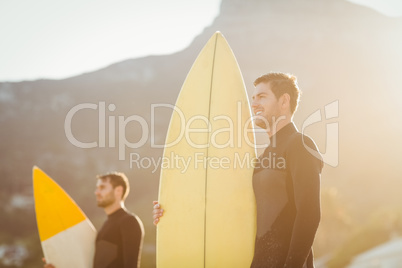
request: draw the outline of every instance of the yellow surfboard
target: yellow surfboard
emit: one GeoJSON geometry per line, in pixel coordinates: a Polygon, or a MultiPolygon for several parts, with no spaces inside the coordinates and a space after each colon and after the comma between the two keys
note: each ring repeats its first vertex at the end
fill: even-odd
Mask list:
{"type": "Polygon", "coordinates": [[[256,212],[252,181],[253,167],[252,162],[255,158],[254,137],[249,103],[241,73],[232,51],[222,34],[217,32],[210,39],[200,53],[193,65],[182,87],[171,119],[162,160],[159,194],[159,201],[165,212],[157,227],[157,268],[238,267],[249,267],[253,258],[256,226],[256,212]]]}
{"type": "Polygon", "coordinates": [[[36,165],[33,169],[33,182],[35,205],[36,215],[39,234],[45,258],[47,263],[51,263],[58,268],[87,268],[93,266],[93,261],[96,235],[96,231],[92,224],[86,216],[70,196],[53,180],[40,169],[36,165]]]}

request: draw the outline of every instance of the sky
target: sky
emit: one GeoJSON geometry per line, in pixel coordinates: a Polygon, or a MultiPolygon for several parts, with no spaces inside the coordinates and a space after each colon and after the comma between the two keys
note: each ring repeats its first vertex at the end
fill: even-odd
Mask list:
{"type": "Polygon", "coordinates": [[[152,55],[169,54],[183,49],[190,44],[194,37],[200,34],[206,26],[210,25],[219,12],[220,0],[197,0],[193,1],[179,0],[59,0],[0,0],[0,81],[14,81],[24,79],[48,78],[59,79],[95,70],[126,59],[152,55]]]}
{"type": "MultiPolygon", "coordinates": [[[[202,32],[204,28],[210,25],[219,13],[220,0],[113,0],[0,0],[0,81],[10,81],[33,80],[42,78],[61,79],[96,70],[126,59],[155,55],[170,54],[181,50],[188,46],[194,38],[202,32]]],[[[402,16],[402,0],[348,0],[352,2],[368,6],[388,16],[402,16]]]]}

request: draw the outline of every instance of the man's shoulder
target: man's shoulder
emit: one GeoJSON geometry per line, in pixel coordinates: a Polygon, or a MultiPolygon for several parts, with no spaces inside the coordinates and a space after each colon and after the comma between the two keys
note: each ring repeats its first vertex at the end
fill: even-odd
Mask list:
{"type": "Polygon", "coordinates": [[[298,132],[294,132],[289,138],[288,147],[287,145],[286,154],[287,158],[290,164],[305,163],[314,163],[313,165],[317,167],[317,170],[321,171],[323,167],[323,159],[321,154],[317,146],[312,138],[305,134],[298,132]]]}
{"type": "Polygon", "coordinates": [[[288,143],[290,145],[287,147],[291,150],[294,149],[298,150],[301,149],[305,149],[309,151],[309,149],[313,150],[318,152],[319,151],[317,146],[313,139],[307,135],[298,131],[297,131],[290,135],[288,143]]]}
{"type": "Polygon", "coordinates": [[[129,211],[125,210],[125,214],[121,217],[120,222],[123,225],[131,226],[135,226],[141,228],[142,230],[143,226],[141,219],[135,214],[129,211]]]}

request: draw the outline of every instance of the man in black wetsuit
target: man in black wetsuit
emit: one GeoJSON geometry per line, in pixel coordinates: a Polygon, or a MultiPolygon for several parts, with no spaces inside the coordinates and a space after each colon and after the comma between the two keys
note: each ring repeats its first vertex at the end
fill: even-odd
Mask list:
{"type": "MultiPolygon", "coordinates": [[[[108,217],[97,235],[95,249],[94,263],[93,268],[135,268],[140,267],[140,260],[144,234],[144,230],[143,225],[139,217],[126,210],[124,205],[124,201],[129,192],[129,183],[125,174],[116,172],[98,176],[95,193],[98,206],[103,208],[108,217]]],[[[50,264],[46,264],[44,268],[55,268],[50,264]]]]}
{"type": "MultiPolygon", "coordinates": [[[[257,231],[254,256],[251,266],[253,268],[309,268],[314,267],[313,262],[312,245],[320,219],[320,176],[323,165],[322,159],[314,142],[308,137],[297,131],[292,119],[298,105],[300,93],[295,76],[282,73],[269,73],[256,79],[254,83],[255,89],[252,100],[252,109],[255,115],[255,124],[266,130],[271,142],[259,159],[254,171],[253,184],[257,207],[257,231]]],[[[163,210],[155,200],[153,213],[155,226],[158,222],[163,214],[163,210]]]]}
{"type": "Polygon", "coordinates": [[[270,138],[270,144],[259,158],[253,177],[253,185],[257,207],[257,232],[254,257],[251,268],[270,267],[308,268],[313,267],[312,245],[320,219],[320,175],[323,165],[321,157],[314,142],[308,137],[298,132],[292,120],[298,104],[300,93],[295,76],[281,73],[269,73],[256,79],[254,83],[255,89],[252,99],[252,109],[256,117],[255,124],[266,130],[270,138]]]}
{"type": "Polygon", "coordinates": [[[144,233],[143,225],[140,219],[135,215],[127,211],[124,206],[124,201],[129,192],[129,184],[126,176],[122,173],[112,173],[98,176],[98,180],[95,193],[98,206],[103,208],[108,217],[98,234],[96,240],[96,245],[94,261],[94,268],[103,267],[112,268],[123,268],[140,267],[140,259],[144,233]]]}

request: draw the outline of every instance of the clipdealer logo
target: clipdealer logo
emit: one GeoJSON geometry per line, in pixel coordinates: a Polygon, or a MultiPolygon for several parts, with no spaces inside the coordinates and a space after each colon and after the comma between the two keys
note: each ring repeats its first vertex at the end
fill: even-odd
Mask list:
{"type": "MultiPolygon", "coordinates": [[[[339,163],[339,121],[334,122],[326,123],[326,130],[325,153],[321,153],[322,158],[324,163],[328,165],[333,167],[337,167],[339,163]]],[[[335,119],[339,117],[339,101],[337,100],[324,106],[325,120],[335,119]]],[[[323,119],[321,110],[317,110],[312,114],[303,122],[302,129],[302,134],[307,127],[319,122],[323,122],[323,119]]],[[[316,151],[311,149],[308,145],[305,144],[303,139],[304,146],[311,154],[318,158],[320,158],[316,151]]]]}
{"type": "MultiPolygon", "coordinates": [[[[119,160],[125,160],[127,148],[136,149],[142,147],[150,141],[151,148],[165,148],[174,146],[184,138],[189,145],[196,149],[208,148],[210,145],[216,148],[242,147],[244,142],[249,146],[254,146],[253,139],[253,117],[248,118],[243,124],[242,119],[242,102],[237,102],[237,117],[234,121],[231,117],[224,115],[218,115],[211,119],[202,115],[195,115],[190,118],[186,118],[183,112],[176,106],[169,104],[151,104],[151,119],[150,124],[142,117],[138,115],[132,115],[127,117],[111,115],[108,116],[108,124],[106,124],[106,102],[99,102],[99,104],[89,103],[79,104],[75,106],[67,113],[64,124],[65,134],[70,143],[79,148],[87,149],[92,148],[113,148],[118,147],[119,160]],[[169,108],[180,117],[180,133],[174,140],[166,144],[156,144],[155,123],[155,111],[159,108],[169,108]],[[98,110],[98,123],[99,127],[97,141],[87,142],[83,142],[77,139],[72,130],[72,124],[74,117],[79,115],[79,112],[87,109],[94,110],[98,110]],[[140,127],[139,129],[141,136],[139,140],[135,142],[130,142],[126,136],[126,129],[129,123],[137,123],[140,127]],[[199,143],[196,138],[192,138],[193,133],[209,133],[209,139],[203,143],[199,143]],[[228,127],[215,130],[213,131],[211,121],[217,122],[228,127]],[[227,139],[223,142],[221,140],[222,135],[226,135],[227,139]],[[108,140],[106,143],[106,132],[108,132],[108,140]],[[116,131],[117,133],[118,141],[116,146],[116,131]],[[201,124],[205,127],[194,127],[201,124]],[[117,131],[116,128],[116,120],[117,122],[117,131]]],[[[113,104],[109,104],[107,110],[113,113],[117,107],[113,104]]],[[[261,149],[265,145],[260,145],[261,149]]]]}
{"type": "MultiPolygon", "coordinates": [[[[118,147],[118,160],[126,160],[126,148],[137,149],[149,143],[151,148],[168,148],[175,145],[183,139],[191,146],[198,149],[207,148],[211,145],[216,148],[239,147],[243,146],[243,142],[258,149],[267,147],[265,144],[254,144],[252,140],[254,136],[253,131],[262,131],[262,129],[257,130],[252,127],[255,117],[264,120],[266,119],[254,115],[242,124],[242,109],[241,102],[237,102],[237,117],[235,120],[222,114],[211,119],[201,115],[194,116],[190,118],[186,118],[183,112],[176,106],[169,104],[151,104],[151,119],[150,124],[142,117],[138,115],[125,116],[107,115],[107,112],[113,112],[117,109],[115,104],[109,104],[106,109],[106,102],[99,102],[98,104],[92,103],[85,103],[79,104],[70,109],[66,116],[64,124],[65,134],[70,143],[79,148],[85,149],[94,148],[113,148],[118,147]],[[167,108],[172,109],[173,113],[177,113],[180,119],[180,132],[176,139],[166,144],[156,144],[155,113],[158,108],[167,108]],[[84,142],[77,139],[72,130],[72,123],[75,116],[79,116],[80,112],[87,109],[98,111],[98,135],[97,140],[89,142],[84,142]],[[139,124],[140,138],[138,141],[134,142],[129,141],[126,136],[126,129],[129,124],[139,124]],[[209,133],[209,140],[204,143],[200,143],[191,138],[193,133],[209,133]],[[218,121],[227,127],[212,131],[211,121],[218,121]],[[221,135],[226,135],[227,139],[222,143],[221,135]],[[194,127],[195,123],[200,125],[200,121],[204,127],[194,127]],[[106,139],[106,133],[108,133],[108,139],[106,139]]],[[[334,167],[338,166],[339,160],[339,122],[326,123],[326,148],[325,153],[321,153],[324,163],[334,167]]],[[[164,159],[151,159],[145,158],[141,162],[139,154],[135,153],[130,153],[130,167],[134,166],[141,167],[152,168],[156,171],[155,166],[160,166],[164,163],[164,159]]],[[[335,101],[324,106],[325,116],[325,120],[336,118],[339,116],[339,101],[335,101]]],[[[307,127],[323,121],[321,110],[318,110],[306,118],[302,125],[302,134],[307,127]]],[[[306,144],[304,144],[305,148],[313,155],[320,159],[320,155],[306,144]]],[[[273,129],[277,126],[274,123],[273,129]]],[[[225,158],[222,163],[225,165],[225,158]]],[[[278,118],[278,121],[284,119],[278,118]]]]}

